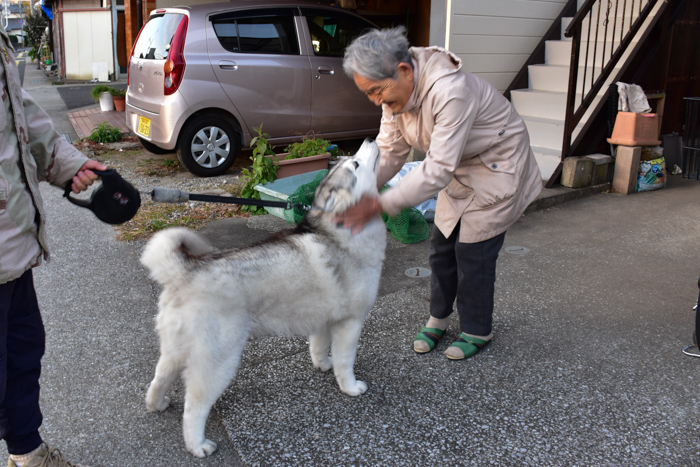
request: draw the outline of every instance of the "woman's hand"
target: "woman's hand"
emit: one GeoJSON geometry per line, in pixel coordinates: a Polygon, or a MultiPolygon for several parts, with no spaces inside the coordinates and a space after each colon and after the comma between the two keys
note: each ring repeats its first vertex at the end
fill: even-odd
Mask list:
{"type": "Polygon", "coordinates": [[[86,190],[99,177],[90,169],[99,170],[105,170],[108,168],[97,161],[93,160],[87,160],[72,179],[73,182],[71,188],[74,193],[79,193],[86,190]]]}
{"type": "Polygon", "coordinates": [[[342,214],[335,217],[334,222],[338,223],[340,227],[351,228],[351,234],[354,235],[360,232],[368,222],[378,214],[382,212],[382,208],[377,198],[372,196],[364,195],[357,204],[348,209],[342,214]]]}

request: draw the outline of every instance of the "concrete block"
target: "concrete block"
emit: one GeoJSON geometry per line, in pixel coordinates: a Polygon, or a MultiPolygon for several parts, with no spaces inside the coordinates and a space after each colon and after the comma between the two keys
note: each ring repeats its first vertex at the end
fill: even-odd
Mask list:
{"type": "Polygon", "coordinates": [[[617,150],[612,188],[614,192],[626,195],[635,192],[639,170],[641,155],[641,147],[637,146],[618,146],[617,150]]]}
{"type": "Polygon", "coordinates": [[[573,188],[579,188],[591,185],[593,170],[595,164],[593,160],[582,157],[569,157],[564,159],[564,163],[562,171],[561,184],[566,187],[573,188]]]}
{"type": "Polygon", "coordinates": [[[611,164],[613,161],[612,156],[601,154],[593,154],[584,157],[593,160],[595,165],[593,170],[592,185],[598,185],[609,182],[609,175],[611,168],[611,164]]]}

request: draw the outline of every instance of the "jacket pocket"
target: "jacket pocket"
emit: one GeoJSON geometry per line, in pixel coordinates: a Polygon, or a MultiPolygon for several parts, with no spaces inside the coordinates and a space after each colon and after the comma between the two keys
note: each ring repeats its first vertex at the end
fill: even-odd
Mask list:
{"type": "Polygon", "coordinates": [[[488,151],[478,156],[481,163],[473,166],[470,176],[470,183],[474,191],[475,203],[480,207],[484,208],[492,206],[513,197],[517,191],[518,187],[518,179],[516,175],[516,165],[510,160],[502,156],[497,151],[488,151]]]}
{"type": "Polygon", "coordinates": [[[446,188],[444,190],[446,194],[450,197],[454,199],[465,199],[473,194],[473,190],[465,185],[458,181],[456,177],[453,178],[446,188]]]}

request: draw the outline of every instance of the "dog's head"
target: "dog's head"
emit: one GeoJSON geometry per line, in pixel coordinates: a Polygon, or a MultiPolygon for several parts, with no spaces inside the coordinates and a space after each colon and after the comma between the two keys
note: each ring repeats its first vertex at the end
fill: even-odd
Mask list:
{"type": "Polygon", "coordinates": [[[364,193],[377,193],[376,180],[379,161],[379,148],[374,140],[366,139],[354,157],[344,160],[337,164],[320,183],[316,190],[313,206],[320,209],[327,213],[338,214],[357,203],[364,193]]]}

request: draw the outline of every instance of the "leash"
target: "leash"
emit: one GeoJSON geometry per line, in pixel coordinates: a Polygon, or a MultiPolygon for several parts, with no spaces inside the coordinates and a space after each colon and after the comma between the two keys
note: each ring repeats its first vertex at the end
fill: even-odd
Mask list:
{"type": "Polygon", "coordinates": [[[271,207],[282,208],[286,210],[290,210],[296,207],[307,211],[313,209],[320,209],[309,205],[287,201],[272,201],[247,198],[241,198],[225,196],[209,195],[197,194],[185,192],[178,189],[159,187],[155,187],[150,194],[153,201],[160,203],[180,203],[190,201],[196,201],[220,203],[243,205],[265,207],[271,207]]]}

